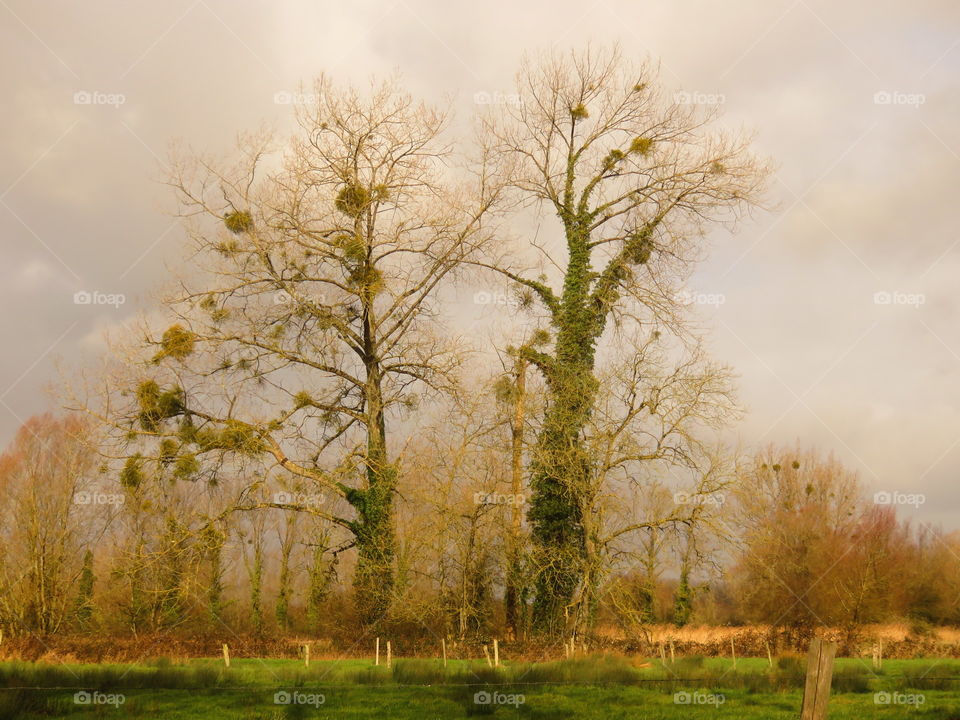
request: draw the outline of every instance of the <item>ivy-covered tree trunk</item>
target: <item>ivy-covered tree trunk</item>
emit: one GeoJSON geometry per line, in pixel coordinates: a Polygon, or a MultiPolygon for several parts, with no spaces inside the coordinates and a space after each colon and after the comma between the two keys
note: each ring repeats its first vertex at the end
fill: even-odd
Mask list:
{"type": "Polygon", "coordinates": [[[309,570],[309,581],[307,603],[307,622],[308,630],[312,633],[319,633],[324,615],[323,604],[328,595],[330,582],[333,576],[335,567],[335,560],[329,563],[326,559],[328,537],[325,534],[315,538],[309,570]]]}
{"type": "Polygon", "coordinates": [[[688,623],[692,614],[693,590],[689,581],[689,570],[685,561],[684,565],[681,569],[679,583],[674,596],[674,604],[673,621],[677,626],[682,627],[688,623]]]}
{"type": "Polygon", "coordinates": [[[221,622],[223,615],[223,580],[224,576],[223,551],[226,540],[226,534],[219,528],[211,526],[203,534],[204,547],[209,565],[209,584],[207,592],[207,612],[210,619],[216,625],[221,622]]]}
{"type": "Polygon", "coordinates": [[[594,372],[596,342],[606,319],[592,306],[589,234],[580,220],[574,218],[567,221],[567,239],[569,259],[559,311],[555,314],[556,340],[554,356],[533,358],[544,372],[547,380],[548,404],[534,454],[531,483],[532,497],[529,518],[532,523],[534,550],[537,565],[536,598],[533,621],[536,628],[550,632],[560,631],[569,615],[569,606],[583,577],[586,549],[583,516],[585,494],[589,485],[590,458],[583,444],[583,435],[597,395],[598,385],[594,372]]]}
{"type": "Polygon", "coordinates": [[[293,543],[287,539],[281,544],[279,585],[275,608],[275,616],[278,628],[282,631],[289,631],[291,626],[290,606],[291,584],[291,576],[290,559],[293,543]]]}
{"type": "Polygon", "coordinates": [[[264,629],[264,617],[262,599],[262,590],[264,557],[262,536],[258,533],[252,540],[253,546],[252,560],[248,564],[247,568],[250,590],[251,619],[254,632],[258,635],[262,634],[264,629]]]}
{"type": "MultiPolygon", "coordinates": [[[[365,487],[351,491],[346,497],[358,514],[352,525],[358,554],[354,582],[355,604],[361,621],[366,625],[372,625],[382,620],[388,613],[393,594],[395,578],[394,563],[396,552],[396,540],[393,516],[393,503],[396,486],[396,472],[389,462],[386,440],[386,429],[381,384],[381,372],[379,361],[374,358],[373,332],[368,330],[365,339],[367,354],[365,359],[367,378],[365,393],[367,440],[365,487]]],[[[365,327],[371,328],[373,320],[368,318],[365,327]]]]}
{"type": "Polygon", "coordinates": [[[353,491],[349,499],[359,515],[353,524],[358,555],[353,585],[357,610],[361,620],[366,625],[371,625],[383,620],[389,610],[394,584],[395,535],[392,504],[393,484],[392,474],[389,470],[383,473],[377,473],[376,479],[366,489],[353,491]]]}
{"type": "Polygon", "coordinates": [[[88,629],[94,609],[93,598],[95,579],[93,564],[94,559],[92,551],[88,548],[84,554],[82,567],[78,582],[78,590],[75,615],[78,627],[83,630],[88,629]]]}

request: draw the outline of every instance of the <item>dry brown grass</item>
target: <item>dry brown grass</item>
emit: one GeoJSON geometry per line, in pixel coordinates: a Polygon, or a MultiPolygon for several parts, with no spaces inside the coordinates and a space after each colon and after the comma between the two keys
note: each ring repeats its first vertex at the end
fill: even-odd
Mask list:
{"type": "MultiPolygon", "coordinates": [[[[0,660],[14,659],[50,662],[135,662],[153,658],[170,658],[177,662],[196,657],[219,657],[223,641],[229,643],[232,658],[249,657],[298,659],[306,642],[311,644],[311,659],[319,660],[372,655],[373,640],[319,638],[302,635],[279,637],[236,636],[210,637],[159,635],[132,637],[106,637],[95,635],[69,635],[42,638],[24,636],[5,639],[0,648],[0,660]]],[[[774,655],[802,654],[808,644],[805,638],[783,633],[772,634],[770,626],[690,626],[657,625],[629,634],[621,628],[603,628],[587,640],[587,651],[622,655],[635,664],[659,657],[662,644],[667,652],[671,642],[677,656],[729,656],[732,638],[738,657],[766,657],[768,642],[774,655]]],[[[869,657],[877,641],[882,641],[884,657],[960,657],[960,627],[923,628],[902,622],[863,626],[854,635],[835,628],[818,628],[816,634],[841,642],[841,654],[869,657]]],[[[546,643],[534,640],[522,644],[501,640],[501,650],[514,660],[534,660],[557,659],[564,656],[562,642],[546,643]]],[[[432,636],[427,639],[401,641],[404,655],[415,657],[433,657],[439,654],[438,640],[432,636]]],[[[483,640],[467,643],[447,643],[452,657],[481,657],[483,640]]]]}

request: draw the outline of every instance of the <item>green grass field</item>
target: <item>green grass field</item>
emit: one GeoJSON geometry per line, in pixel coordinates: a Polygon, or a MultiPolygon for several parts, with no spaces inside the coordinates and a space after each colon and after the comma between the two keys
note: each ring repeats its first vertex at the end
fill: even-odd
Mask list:
{"type": "MultiPolygon", "coordinates": [[[[804,669],[799,659],[783,658],[772,671],[764,659],[740,659],[736,671],[727,659],[684,658],[667,667],[652,659],[650,668],[638,669],[619,658],[597,656],[560,662],[530,664],[516,663],[494,671],[481,661],[451,661],[445,670],[440,661],[397,659],[392,668],[374,667],[369,660],[316,661],[308,668],[293,660],[234,660],[229,670],[219,660],[193,660],[181,665],[159,660],[137,665],[65,665],[13,662],[0,663],[0,718],[144,718],[250,720],[279,720],[285,718],[390,718],[423,720],[482,716],[538,718],[624,718],[654,720],[696,717],[766,719],[799,717],[804,669]]],[[[837,660],[830,717],[839,719],[898,718],[960,719],[960,660],[889,660],[878,674],[858,659],[837,660]]]]}

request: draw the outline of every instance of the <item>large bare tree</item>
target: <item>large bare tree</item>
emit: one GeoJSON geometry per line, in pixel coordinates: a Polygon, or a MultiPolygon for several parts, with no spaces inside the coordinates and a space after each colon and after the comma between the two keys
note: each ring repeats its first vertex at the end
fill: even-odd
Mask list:
{"type": "Polygon", "coordinates": [[[484,167],[483,152],[472,166],[455,162],[444,139],[447,114],[410,99],[393,80],[373,85],[367,93],[337,88],[323,77],[314,85],[314,103],[297,108],[298,131],[283,148],[267,133],[242,136],[236,156],[226,163],[191,151],[176,156],[171,179],[188,224],[193,251],[167,305],[174,321],[160,337],[150,336],[151,354],[132,403],[116,408],[134,436],[129,446],[139,448],[143,441],[162,447],[185,478],[208,464],[252,458],[266,465],[259,479],[253,477],[233,509],[253,510],[273,507],[315,514],[338,525],[358,552],[354,583],[360,616],[367,622],[384,616],[393,595],[396,544],[393,513],[398,449],[389,442],[391,422],[416,405],[423,392],[451,390],[461,354],[439,320],[437,290],[488,237],[481,220],[498,195],[484,167]],[[304,502],[264,495],[263,488],[282,475],[301,479],[304,502]]]}
{"type": "Polygon", "coordinates": [[[549,343],[522,348],[522,356],[540,370],[547,383],[549,403],[533,456],[531,522],[540,560],[535,619],[540,628],[555,628],[582,578],[586,551],[582,497],[592,466],[582,440],[599,390],[595,370],[599,347],[611,321],[660,322],[674,328],[682,327],[675,298],[679,281],[702,254],[704,232],[714,223],[734,221],[758,199],[768,170],[750,154],[748,139],[711,128],[713,113],[670,101],[657,86],[655,68],[625,62],[618,48],[600,51],[590,48],[580,52],[560,53],[525,62],[518,76],[518,103],[501,105],[485,122],[486,136],[510,169],[510,182],[520,199],[536,209],[550,235],[532,243],[547,274],[535,275],[518,259],[491,255],[484,264],[506,276],[539,304],[552,336],[549,343]]]}

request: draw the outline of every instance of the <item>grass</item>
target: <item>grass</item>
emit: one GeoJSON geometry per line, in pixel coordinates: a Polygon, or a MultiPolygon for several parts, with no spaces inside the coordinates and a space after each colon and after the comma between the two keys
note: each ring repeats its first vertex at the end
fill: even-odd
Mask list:
{"type": "MultiPolygon", "coordinates": [[[[557,662],[509,663],[496,671],[481,661],[450,661],[446,670],[438,660],[396,659],[392,668],[374,667],[369,660],[314,661],[308,669],[295,660],[234,660],[229,670],[217,659],[200,659],[177,663],[162,659],[139,664],[57,664],[0,662],[0,718],[136,718],[274,720],[302,718],[463,718],[479,716],[538,718],[642,718],[657,720],[691,717],[765,719],[798,717],[805,664],[796,658],[780,658],[772,670],[765,659],[742,658],[735,669],[727,658],[687,657],[666,668],[653,659],[649,668],[638,668],[618,656],[595,656],[557,662]],[[503,704],[477,704],[477,693],[495,694],[503,704]],[[73,696],[83,692],[96,701],[78,705],[73,696]],[[294,698],[291,704],[274,702],[294,698]]],[[[960,660],[889,660],[878,674],[858,659],[840,658],[836,663],[830,719],[891,718],[960,719],[960,660]],[[921,705],[902,704],[912,699],[921,705]]]]}

